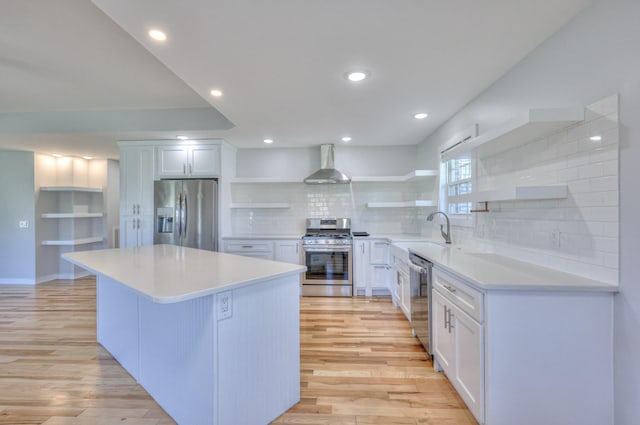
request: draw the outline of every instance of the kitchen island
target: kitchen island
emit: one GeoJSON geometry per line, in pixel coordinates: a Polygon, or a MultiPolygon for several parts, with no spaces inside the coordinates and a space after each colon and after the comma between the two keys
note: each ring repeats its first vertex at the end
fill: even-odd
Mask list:
{"type": "Polygon", "coordinates": [[[97,339],[120,363],[179,424],[199,425],[246,424],[267,424],[300,400],[299,313],[300,273],[306,270],[304,266],[270,261],[170,245],[154,245],[145,247],[66,253],[64,259],[97,275],[97,339]]]}

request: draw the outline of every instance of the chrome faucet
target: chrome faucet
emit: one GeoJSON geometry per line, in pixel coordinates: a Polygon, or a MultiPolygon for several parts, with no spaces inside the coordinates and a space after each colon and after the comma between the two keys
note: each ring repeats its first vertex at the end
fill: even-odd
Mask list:
{"type": "Polygon", "coordinates": [[[447,244],[451,244],[450,231],[450,222],[448,217],[447,214],[441,211],[437,211],[432,213],[427,217],[427,221],[433,221],[434,216],[437,214],[441,214],[445,217],[446,221],[447,229],[445,233],[444,228],[443,230],[444,225],[440,224],[441,234],[447,244]]]}

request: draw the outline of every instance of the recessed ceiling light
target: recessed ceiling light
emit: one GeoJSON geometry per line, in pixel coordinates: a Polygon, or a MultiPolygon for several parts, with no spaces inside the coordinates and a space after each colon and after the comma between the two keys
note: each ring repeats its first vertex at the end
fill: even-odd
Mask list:
{"type": "Polygon", "coordinates": [[[414,118],[419,119],[424,119],[428,117],[428,114],[426,113],[416,113],[414,116],[414,118]]]}
{"type": "Polygon", "coordinates": [[[166,41],[167,37],[166,32],[165,34],[162,30],[152,29],[148,31],[148,36],[157,41],[166,41]]]}
{"type": "Polygon", "coordinates": [[[358,82],[363,80],[367,78],[369,74],[363,71],[355,71],[347,74],[347,79],[353,82],[358,82]]]}
{"type": "Polygon", "coordinates": [[[176,136],[177,139],[182,140],[187,140],[188,138],[188,136],[180,135],[176,136]]]}
{"type": "Polygon", "coordinates": [[[594,135],[596,136],[592,136],[588,138],[592,141],[600,141],[602,140],[602,136],[598,135],[594,135]]]}
{"type": "Polygon", "coordinates": [[[83,156],[84,159],[89,160],[93,159],[93,157],[91,156],[83,156]]]}
{"type": "Polygon", "coordinates": [[[353,139],[351,137],[347,136],[343,137],[340,139],[344,142],[349,142],[353,139]]]}
{"type": "Polygon", "coordinates": [[[267,144],[272,144],[273,142],[273,140],[271,139],[264,139],[264,141],[263,142],[267,144]]]}
{"type": "Polygon", "coordinates": [[[52,156],[58,158],[62,157],[62,155],[60,154],[55,153],[53,154],[52,155],[52,156]]]}
{"type": "Polygon", "coordinates": [[[221,90],[217,89],[212,89],[210,92],[211,96],[216,97],[221,97],[223,93],[222,92],[221,90]]]}

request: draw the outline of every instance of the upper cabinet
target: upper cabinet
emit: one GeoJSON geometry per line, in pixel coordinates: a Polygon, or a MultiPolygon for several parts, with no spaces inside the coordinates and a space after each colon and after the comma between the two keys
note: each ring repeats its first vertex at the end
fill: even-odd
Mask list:
{"type": "Polygon", "coordinates": [[[158,178],[175,178],[218,177],[220,173],[220,147],[217,145],[199,145],[161,146],[157,148],[158,166],[158,178]]]}
{"type": "Polygon", "coordinates": [[[153,191],[154,169],[154,148],[151,146],[134,146],[128,147],[120,145],[120,175],[121,180],[120,201],[120,205],[121,215],[148,215],[153,214],[153,191]]]}

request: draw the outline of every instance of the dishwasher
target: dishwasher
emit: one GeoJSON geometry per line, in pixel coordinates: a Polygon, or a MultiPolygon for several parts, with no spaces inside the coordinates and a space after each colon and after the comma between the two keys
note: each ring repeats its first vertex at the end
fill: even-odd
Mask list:
{"type": "Polygon", "coordinates": [[[432,355],[431,349],[432,345],[431,334],[432,315],[430,305],[430,301],[432,289],[432,263],[426,259],[419,256],[414,253],[410,253],[409,262],[410,271],[411,325],[417,338],[418,338],[428,354],[432,355]]]}

